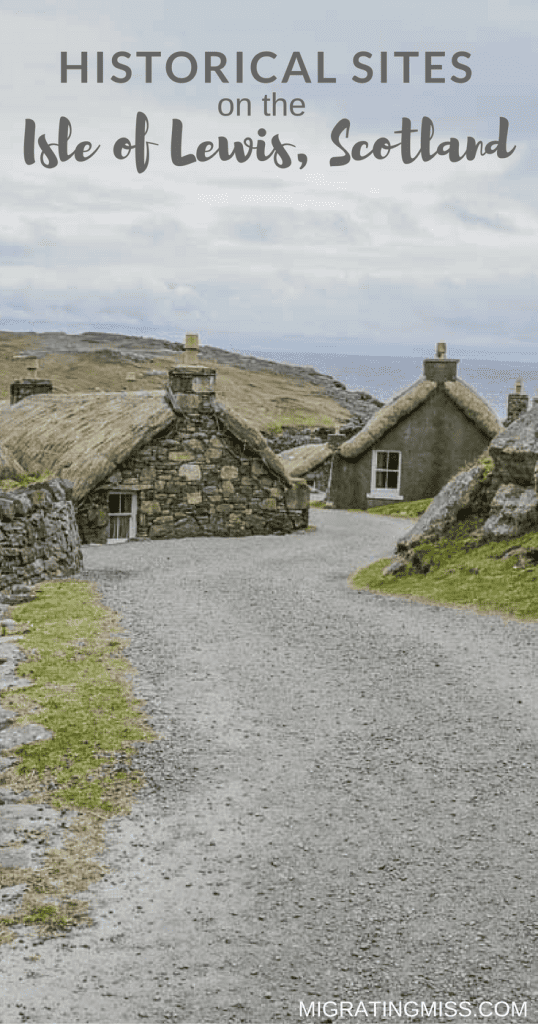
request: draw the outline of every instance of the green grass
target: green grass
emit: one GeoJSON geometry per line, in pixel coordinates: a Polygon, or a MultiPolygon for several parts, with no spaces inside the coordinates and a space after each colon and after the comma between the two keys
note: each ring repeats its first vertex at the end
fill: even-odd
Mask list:
{"type": "Polygon", "coordinates": [[[36,684],[27,692],[13,692],[4,702],[6,706],[16,709],[33,722],[39,722],[54,733],[54,739],[20,747],[17,774],[44,777],[56,787],[51,801],[55,806],[95,809],[112,814],[119,810],[115,794],[126,773],[117,770],[118,758],[128,752],[134,742],[147,736],[139,704],[132,698],[127,681],[128,665],[121,656],[122,645],[111,612],[103,607],[90,583],[76,581],[55,581],[42,585],[34,602],[18,606],[13,612],[14,621],[32,626],[20,645],[31,652],[21,671],[36,684]]]}
{"type": "Polygon", "coordinates": [[[25,487],[31,484],[39,482],[43,482],[51,478],[51,474],[49,473],[34,476],[25,474],[18,479],[13,479],[9,478],[0,480],[0,491],[9,491],[21,487],[25,487]]]}
{"type": "MultiPolygon", "coordinates": [[[[431,502],[432,498],[427,498],[414,501],[393,503],[369,509],[346,509],[350,512],[363,512],[367,511],[371,514],[410,518],[419,518],[428,507],[431,502]]],[[[310,507],[321,508],[326,508],[326,500],[316,500],[310,502],[310,507]]]]}
{"type": "Polygon", "coordinates": [[[426,510],[433,499],[427,498],[413,501],[400,502],[379,506],[365,510],[372,514],[410,518],[419,518],[426,510]]]}
{"type": "Polygon", "coordinates": [[[134,742],[155,738],[143,717],[141,703],[132,697],[130,681],[132,669],[121,653],[125,642],[119,632],[117,616],[103,606],[94,587],[85,581],[50,581],[40,586],[35,600],[12,609],[13,618],[29,630],[19,642],[28,657],[19,667],[19,673],[33,682],[31,687],[6,693],[1,704],[17,712],[17,723],[39,722],[54,733],[52,739],[22,746],[14,752],[18,762],[5,772],[5,782],[26,800],[44,803],[72,812],[66,843],[58,850],[48,850],[39,869],[0,869],[0,887],[25,882],[27,888],[19,910],[0,921],[2,938],[9,941],[16,926],[35,925],[44,934],[51,934],[88,919],[86,904],[73,897],[106,872],[94,859],[103,843],[103,825],[108,817],[129,811],[131,797],[143,780],[130,766],[134,742]]]}
{"type": "Polygon", "coordinates": [[[410,597],[422,601],[448,605],[470,607],[486,612],[497,612],[523,619],[538,619],[538,566],[516,569],[517,554],[501,561],[501,557],[508,549],[517,547],[538,548],[538,531],[528,533],[519,537],[476,546],[470,534],[477,524],[473,522],[459,527],[454,534],[434,543],[422,544],[415,548],[425,565],[431,565],[426,574],[407,572],[403,575],[383,577],[382,571],[393,560],[384,559],[358,571],[351,581],[356,590],[370,590],[385,594],[410,597]]]}

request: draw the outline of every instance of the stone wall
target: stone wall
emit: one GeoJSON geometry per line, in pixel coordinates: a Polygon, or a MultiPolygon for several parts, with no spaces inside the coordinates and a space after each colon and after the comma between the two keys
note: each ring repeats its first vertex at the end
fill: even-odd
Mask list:
{"type": "Polygon", "coordinates": [[[33,584],[50,578],[71,575],[79,570],[83,564],[80,542],[71,495],[71,485],[55,478],[42,483],[38,483],[8,491],[0,491],[0,590],[8,592],[15,586],[26,583],[33,584]]]}
{"type": "MultiPolygon", "coordinates": [[[[262,432],[265,439],[274,452],[279,453],[294,447],[317,443],[326,443],[328,436],[333,431],[334,427],[295,427],[287,426],[276,432],[262,432]]],[[[347,423],[339,426],[339,431],[342,443],[358,433],[367,422],[370,416],[351,420],[347,423]]],[[[371,407],[371,416],[376,410],[376,406],[371,407]]]]}
{"type": "Polygon", "coordinates": [[[208,406],[187,416],[178,415],[174,423],[151,443],[138,450],[81,502],[76,512],[83,542],[106,543],[108,524],[108,491],[117,489],[138,491],[137,536],[141,538],[178,538],[190,536],[233,536],[270,533],[287,533],[308,525],[308,491],[304,486],[290,487],[284,480],[270,471],[259,456],[242,443],[219,422],[219,416],[208,406]]]}

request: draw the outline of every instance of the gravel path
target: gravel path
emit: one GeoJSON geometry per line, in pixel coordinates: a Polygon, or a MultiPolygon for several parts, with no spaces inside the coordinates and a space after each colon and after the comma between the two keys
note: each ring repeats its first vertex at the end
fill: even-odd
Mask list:
{"type": "MultiPolygon", "coordinates": [[[[91,890],[95,926],[32,948],[26,941],[3,950],[2,1021],[114,1024],[139,1021],[219,1024],[299,1021],[301,1001],[315,1004],[316,1020],[335,1019],[332,1003],[318,1013],[317,1002],[347,1000],[356,1020],[383,1020],[379,1000],[527,1002],[525,1021],[538,1022],[538,964],[536,958],[536,821],[537,625],[352,591],[346,580],[355,567],[387,554],[408,524],[365,514],[313,511],[317,531],[283,537],[165,541],[85,549],[86,577],[97,581],[107,603],[119,611],[132,640],[130,656],[140,673],[137,684],[161,738],[140,755],[149,782],[129,817],[111,822],[107,855],[111,874],[91,890]]],[[[515,1020],[502,1004],[489,1020],[515,1020]]]]}

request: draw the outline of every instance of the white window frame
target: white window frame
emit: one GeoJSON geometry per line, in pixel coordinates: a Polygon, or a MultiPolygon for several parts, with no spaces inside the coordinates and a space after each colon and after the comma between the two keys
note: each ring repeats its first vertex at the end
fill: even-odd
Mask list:
{"type": "MultiPolygon", "coordinates": [[[[107,544],[114,544],[123,543],[135,538],[137,534],[137,514],[138,496],[137,492],[129,489],[119,489],[110,489],[107,493],[107,503],[110,496],[117,495],[123,495],[128,494],[131,498],[131,510],[129,520],[129,537],[114,538],[108,537],[107,544]]],[[[110,517],[108,521],[110,527],[110,517]]],[[[111,514],[109,511],[109,518],[111,514]]]]}
{"type": "Polygon", "coordinates": [[[394,501],[403,500],[403,496],[400,493],[402,458],[402,451],[392,450],[372,450],[371,473],[371,492],[367,494],[367,498],[382,498],[394,500],[394,501]],[[378,454],[398,454],[397,488],[383,488],[377,486],[376,475],[380,468],[378,464],[378,454]]]}

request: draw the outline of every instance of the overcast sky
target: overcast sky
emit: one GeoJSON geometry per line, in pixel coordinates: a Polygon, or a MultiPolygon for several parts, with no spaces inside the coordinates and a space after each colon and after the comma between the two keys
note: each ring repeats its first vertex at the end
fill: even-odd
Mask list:
{"type": "MultiPolygon", "coordinates": [[[[430,354],[436,341],[444,339],[454,355],[536,358],[538,196],[536,184],[538,6],[524,0],[378,1],[270,0],[262,4],[200,0],[193,6],[165,0],[97,0],[83,5],[77,0],[2,0],[1,69],[3,79],[0,250],[0,327],[9,330],[102,330],[179,339],[188,331],[198,331],[205,342],[236,348],[403,354],[430,354]],[[343,155],[330,138],[337,121],[350,120],[347,153],[359,140],[399,142],[403,117],[419,130],[423,116],[434,122],[433,148],[454,136],[465,150],[467,135],[485,143],[498,139],[500,117],[508,119],[508,158],[493,154],[453,163],[445,155],[404,165],[398,147],[385,156],[331,167],[330,158],[343,155]],[[267,150],[275,133],[291,155],[292,166],[281,169],[273,160],[197,160],[183,167],[172,164],[170,145],[173,118],[183,124],[183,155],[194,154],[201,143],[226,136],[230,146],[265,129],[267,150]],[[60,115],[72,122],[69,150],[85,140],[100,148],[90,159],[43,167],[36,140],[34,165],[23,161],[25,119],[36,121],[36,136],[57,142],[60,115]],[[121,161],[112,152],[117,138],[134,139],[137,112],[148,117],[149,165],[137,173],[134,151],[121,161]],[[192,54],[199,70],[189,83],[174,82],[166,73],[167,58],[178,51],[192,54]],[[226,82],[204,80],[204,53],[224,53],[226,82]],[[60,82],[60,51],[75,65],[88,52],[88,83],[76,69],[60,82]],[[293,53],[298,51],[311,82],[296,74],[282,82],[293,53]],[[352,64],[357,52],[370,51],[371,81],[352,82],[367,73],[352,64]],[[286,99],[288,114],[264,114],[263,96],[286,99]],[[425,51],[446,53],[429,59],[445,82],[425,83],[425,51]],[[265,50],[277,56],[260,58],[258,72],[276,82],[256,83],[251,74],[251,58],[265,50]],[[126,73],[110,63],[118,50],[132,54],[118,59],[133,71],[127,83],[110,81],[126,73]],[[459,50],[471,54],[458,60],[473,71],[468,82],[450,81],[465,74],[451,63],[459,50]],[[221,115],[240,98],[251,100],[251,113],[221,115]],[[409,59],[409,82],[403,82],[404,61],[394,51],[419,51],[409,59]],[[317,53],[324,52],[324,75],[337,81],[318,83],[317,53]],[[149,83],[142,51],[156,51],[149,83]],[[243,52],[243,83],[236,82],[236,52],[243,52]],[[96,82],[97,52],[103,52],[103,83],[96,82]],[[301,117],[289,113],[292,99],[305,103],[301,117]],[[387,53],[387,82],[381,82],[381,52],[387,53]],[[308,157],[302,170],[297,154],[308,157]]],[[[194,66],[188,58],[175,58],[171,73],[184,78],[194,66]]]]}

